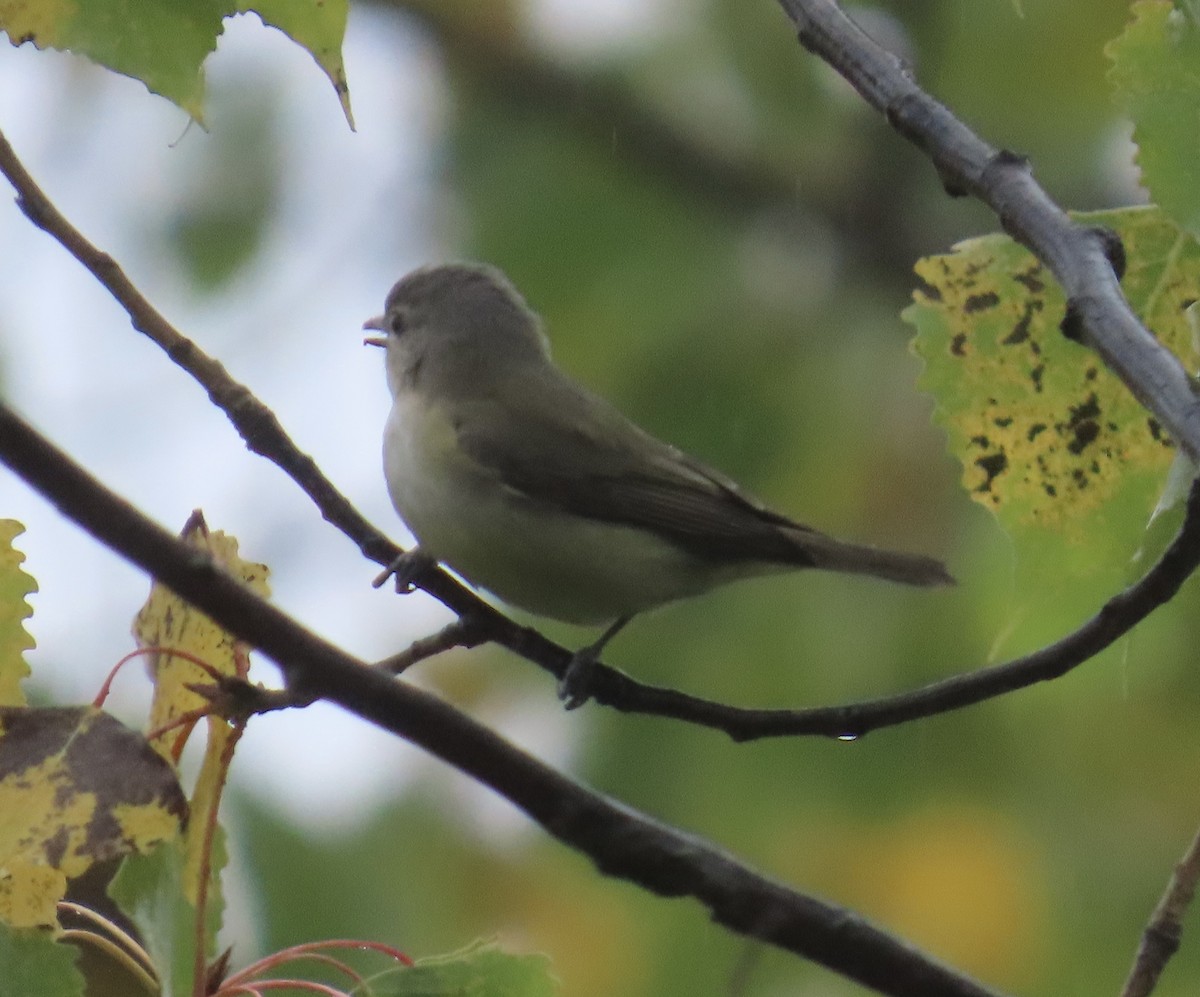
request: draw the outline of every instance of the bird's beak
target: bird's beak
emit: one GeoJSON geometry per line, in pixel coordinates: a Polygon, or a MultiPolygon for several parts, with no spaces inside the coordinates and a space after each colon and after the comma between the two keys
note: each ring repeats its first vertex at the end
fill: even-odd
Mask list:
{"type": "MultiPolygon", "coordinates": [[[[381,315],[368,319],[363,325],[363,330],[370,330],[386,332],[385,318],[381,315]]],[[[364,338],[363,345],[371,345],[381,347],[387,347],[387,341],[386,336],[369,336],[364,338]]]]}

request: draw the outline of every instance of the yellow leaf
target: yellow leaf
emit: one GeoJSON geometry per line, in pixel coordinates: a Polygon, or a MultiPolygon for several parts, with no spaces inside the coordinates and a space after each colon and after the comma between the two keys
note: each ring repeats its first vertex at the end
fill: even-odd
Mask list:
{"type": "MultiPolygon", "coordinates": [[[[1015,558],[1013,613],[1004,639],[994,653],[1016,653],[1045,642],[1095,609],[1095,604],[1140,571],[1139,551],[1154,549],[1161,534],[1147,537],[1146,526],[1161,497],[1176,451],[1166,432],[1094,352],[1067,337],[1059,327],[1067,312],[1063,291],[1046,269],[1023,247],[1007,236],[994,234],[960,243],[951,253],[922,259],[916,266],[921,282],[904,317],[918,329],[912,345],[925,364],[919,384],[936,398],[935,419],[946,431],[951,452],[961,463],[966,494],[990,510],[1011,539],[1015,558]]],[[[1194,303],[1200,299],[1200,244],[1154,206],[1073,216],[1077,221],[1117,232],[1130,260],[1121,286],[1135,313],[1190,372],[1200,367],[1194,327],[1194,303]]]]}
{"type": "Polygon", "coordinates": [[[19,918],[22,925],[53,922],[53,904],[60,898],[67,879],[79,877],[96,862],[147,849],[178,834],[187,807],[172,768],[155,753],[140,735],[92,707],[34,709],[21,707],[0,707],[0,878],[0,917],[19,918]],[[36,870],[54,870],[55,876],[36,870]]]}
{"type": "MultiPolygon", "coordinates": [[[[937,398],[936,419],[946,427],[952,449],[963,465],[963,486],[972,497],[995,513],[1011,534],[1030,527],[1054,530],[1075,544],[1090,543],[1107,504],[1136,477],[1142,488],[1147,515],[1174,455],[1169,438],[1155,420],[1091,351],[1067,339],[1058,328],[1066,309],[1061,288],[1030,253],[1005,235],[989,235],[958,244],[951,253],[922,259],[915,266],[922,283],[904,316],[920,329],[913,346],[926,363],[920,384],[937,398]]],[[[1200,247],[1156,208],[1138,208],[1080,217],[1086,221],[1118,231],[1132,255],[1122,288],[1144,322],[1194,371],[1199,363],[1187,310],[1200,294],[1200,247]]]]}
{"type": "Polygon", "coordinates": [[[30,672],[22,653],[36,645],[22,622],[33,614],[25,596],[37,590],[37,584],[20,566],[25,559],[23,554],[12,545],[12,540],[24,530],[23,524],[13,520],[0,519],[0,706],[24,705],[25,700],[19,684],[30,672]]]}
{"type": "Polygon", "coordinates": [[[67,883],[66,877],[61,870],[48,867],[14,863],[0,871],[0,920],[15,928],[40,928],[57,926],[57,904],[65,894],[67,883]]]}
{"type": "MultiPolygon", "coordinates": [[[[140,646],[158,650],[151,660],[155,691],[148,728],[150,732],[160,730],[187,714],[205,707],[206,699],[187,688],[191,684],[211,684],[214,677],[188,658],[165,652],[176,651],[200,660],[221,676],[245,676],[248,648],[208,617],[156,581],[148,599],[134,621],[133,633],[140,646]]],[[[269,595],[267,566],[240,559],[237,540],[219,531],[210,532],[201,513],[196,510],[189,519],[181,535],[187,542],[210,555],[216,564],[263,596],[269,595]]],[[[181,741],[179,730],[173,729],[154,739],[156,749],[166,757],[178,756],[173,747],[181,741]]]]}

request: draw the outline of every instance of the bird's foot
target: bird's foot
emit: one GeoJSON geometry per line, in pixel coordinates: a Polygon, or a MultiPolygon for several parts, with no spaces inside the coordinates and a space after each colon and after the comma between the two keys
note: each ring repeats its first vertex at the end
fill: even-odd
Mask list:
{"type": "Polygon", "coordinates": [[[557,695],[566,710],[573,710],[583,705],[591,698],[595,673],[595,666],[600,648],[590,645],[575,652],[558,683],[557,695]]]}
{"type": "Polygon", "coordinates": [[[559,681],[557,694],[565,709],[572,710],[584,705],[592,696],[595,679],[595,669],[601,652],[608,643],[629,621],[631,617],[627,616],[618,619],[606,629],[596,641],[575,652],[559,681]]]}
{"type": "Polygon", "coordinates": [[[380,588],[394,575],[396,593],[406,594],[414,590],[414,581],[418,575],[436,565],[436,559],[423,552],[418,546],[399,555],[372,582],[373,588],[380,588]]]}

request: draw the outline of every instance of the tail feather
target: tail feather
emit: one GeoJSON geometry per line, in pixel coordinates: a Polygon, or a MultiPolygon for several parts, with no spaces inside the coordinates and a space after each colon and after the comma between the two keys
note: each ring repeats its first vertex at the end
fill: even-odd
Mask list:
{"type": "Polygon", "coordinates": [[[813,566],[820,569],[872,576],[904,584],[928,587],[956,584],[955,580],[941,561],[928,556],[898,552],[842,541],[814,531],[794,534],[798,544],[809,557],[813,566]]]}

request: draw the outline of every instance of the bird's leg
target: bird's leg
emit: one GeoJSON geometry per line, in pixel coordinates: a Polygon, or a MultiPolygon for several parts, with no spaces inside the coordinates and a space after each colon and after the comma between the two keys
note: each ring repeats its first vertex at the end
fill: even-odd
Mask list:
{"type": "Polygon", "coordinates": [[[394,575],[396,592],[403,594],[413,591],[413,581],[422,572],[435,566],[437,562],[435,558],[421,550],[419,546],[402,553],[389,564],[372,582],[373,588],[380,588],[394,575]]]}
{"type": "Polygon", "coordinates": [[[583,705],[590,698],[595,664],[602,650],[615,635],[628,624],[633,616],[625,616],[619,618],[606,629],[597,640],[575,652],[558,684],[558,696],[566,709],[571,710],[583,705]]]}

